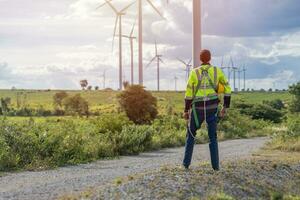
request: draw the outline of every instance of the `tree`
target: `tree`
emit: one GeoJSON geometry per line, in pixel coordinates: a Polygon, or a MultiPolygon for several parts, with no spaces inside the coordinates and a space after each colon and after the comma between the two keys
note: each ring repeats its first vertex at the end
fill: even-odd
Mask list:
{"type": "Polygon", "coordinates": [[[89,107],[88,103],[80,94],[76,94],[75,96],[68,97],[64,99],[63,103],[65,111],[67,114],[83,116],[86,115],[88,118],[89,114],[89,107]]]}
{"type": "Polygon", "coordinates": [[[87,87],[87,90],[91,91],[92,90],[92,86],[91,85],[87,87]]]}
{"type": "Polygon", "coordinates": [[[56,93],[53,97],[53,103],[56,108],[58,108],[56,107],[62,108],[63,104],[63,100],[68,97],[68,94],[64,91],[56,93]]]}
{"type": "Polygon", "coordinates": [[[118,99],[121,109],[124,110],[126,114],[130,120],[137,124],[145,124],[149,123],[156,118],[157,114],[158,114],[157,107],[157,99],[149,92],[145,90],[143,86],[137,85],[131,85],[126,87],[126,88],[123,92],[118,95],[118,99]]]}
{"type": "Polygon", "coordinates": [[[86,80],[80,80],[80,85],[82,88],[82,90],[86,90],[85,89],[88,85],[88,81],[86,80]]]}
{"type": "Polygon", "coordinates": [[[289,107],[290,111],[293,113],[295,113],[300,112],[300,82],[297,83],[290,86],[289,87],[289,93],[293,95],[294,97],[289,107]]]}
{"type": "Polygon", "coordinates": [[[96,91],[99,90],[99,86],[95,86],[95,89],[96,91]]]}
{"type": "Polygon", "coordinates": [[[6,98],[2,98],[0,99],[1,113],[5,114],[5,113],[9,112],[9,106],[11,103],[11,98],[7,97],[6,98]]]}

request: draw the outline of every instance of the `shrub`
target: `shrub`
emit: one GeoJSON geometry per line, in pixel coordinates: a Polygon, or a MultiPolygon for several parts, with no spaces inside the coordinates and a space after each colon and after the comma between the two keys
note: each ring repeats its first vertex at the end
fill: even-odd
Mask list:
{"type": "Polygon", "coordinates": [[[267,101],[263,101],[263,104],[269,105],[271,107],[278,110],[282,110],[284,107],[284,103],[281,101],[283,100],[277,99],[273,100],[267,101]]]}
{"type": "Polygon", "coordinates": [[[118,96],[119,103],[121,107],[121,109],[123,109],[130,120],[137,124],[145,124],[149,123],[155,119],[158,113],[157,108],[157,99],[149,92],[145,90],[143,86],[137,85],[133,85],[131,86],[127,86],[125,90],[118,96]]]}
{"type": "Polygon", "coordinates": [[[63,102],[64,107],[65,111],[67,114],[76,115],[76,114],[80,116],[86,115],[87,117],[89,114],[89,106],[87,101],[83,98],[82,98],[80,94],[76,94],[75,96],[65,98],[65,99],[63,102]]]}
{"type": "Polygon", "coordinates": [[[289,87],[289,93],[293,95],[294,95],[294,97],[289,107],[290,111],[293,113],[295,113],[300,112],[300,82],[297,82],[299,83],[293,85],[289,87]]]}
{"type": "Polygon", "coordinates": [[[258,136],[267,135],[268,133],[269,132],[264,129],[269,125],[265,122],[261,120],[254,120],[249,117],[250,116],[240,114],[237,110],[229,110],[228,114],[224,119],[220,121],[218,129],[219,129],[219,131],[223,133],[223,137],[227,139],[232,138],[245,138],[253,136],[258,136]]]}
{"type": "Polygon", "coordinates": [[[294,136],[300,136],[300,115],[292,115],[290,116],[289,116],[287,125],[288,127],[289,134],[293,135],[294,136]]]}
{"type": "Polygon", "coordinates": [[[58,108],[62,108],[63,104],[63,100],[68,97],[68,94],[64,91],[63,91],[56,93],[53,97],[53,104],[55,108],[60,107],[58,108]]]}
{"type": "Polygon", "coordinates": [[[143,125],[145,126],[130,125],[129,126],[125,126],[122,130],[122,132],[118,135],[116,144],[118,147],[118,151],[120,155],[124,155],[137,154],[146,150],[149,150],[152,144],[152,137],[154,134],[154,130],[151,126],[143,125]]]}
{"type": "Polygon", "coordinates": [[[248,115],[252,117],[252,119],[260,119],[267,120],[271,121],[275,123],[280,123],[284,114],[278,110],[277,110],[273,108],[268,105],[264,104],[256,104],[251,107],[243,109],[240,110],[241,113],[244,114],[248,115]]]}

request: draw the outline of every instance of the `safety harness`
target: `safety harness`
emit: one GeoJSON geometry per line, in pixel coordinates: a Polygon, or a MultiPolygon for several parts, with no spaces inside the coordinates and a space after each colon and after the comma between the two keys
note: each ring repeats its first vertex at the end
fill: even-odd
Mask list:
{"type": "MultiPolygon", "coordinates": [[[[206,102],[211,100],[215,100],[218,99],[217,84],[217,69],[218,68],[214,67],[214,83],[211,79],[209,75],[208,71],[212,66],[207,67],[209,68],[204,68],[196,69],[196,73],[198,78],[198,83],[194,91],[193,92],[192,111],[194,117],[196,128],[199,129],[200,127],[200,123],[196,110],[196,103],[199,102],[203,102],[204,104],[204,118],[205,124],[207,123],[206,102]],[[206,83],[208,79],[208,81],[210,85],[210,87],[214,89],[216,93],[216,95],[210,96],[208,96],[206,92],[207,87],[206,83]],[[200,88],[202,88],[204,92],[204,97],[200,97],[196,98],[196,94],[200,88]],[[202,80],[203,82],[203,88],[202,85],[202,80]],[[200,70],[201,72],[201,73],[199,72],[200,70]]],[[[195,137],[191,132],[190,128],[190,124],[189,122],[188,129],[189,127],[189,132],[194,139],[195,137]]],[[[216,112],[216,117],[218,114],[218,112],[216,112]]]]}

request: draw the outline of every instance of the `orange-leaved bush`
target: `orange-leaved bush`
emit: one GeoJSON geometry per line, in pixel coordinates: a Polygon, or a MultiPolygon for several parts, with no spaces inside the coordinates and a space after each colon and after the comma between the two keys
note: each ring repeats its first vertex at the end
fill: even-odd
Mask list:
{"type": "Polygon", "coordinates": [[[131,86],[127,86],[125,90],[118,95],[118,98],[121,109],[124,110],[128,118],[136,124],[147,124],[153,121],[156,117],[158,113],[157,108],[157,99],[148,91],[146,91],[144,87],[139,85],[129,85],[131,86]]]}

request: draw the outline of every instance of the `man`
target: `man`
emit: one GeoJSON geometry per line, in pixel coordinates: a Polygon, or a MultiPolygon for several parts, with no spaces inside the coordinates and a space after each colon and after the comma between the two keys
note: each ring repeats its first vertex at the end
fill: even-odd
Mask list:
{"type": "Polygon", "coordinates": [[[187,135],[183,165],[187,170],[190,166],[192,157],[196,132],[201,126],[203,122],[208,124],[208,133],[210,142],[209,144],[212,168],[215,170],[219,170],[219,158],[217,136],[217,121],[219,98],[217,93],[224,93],[224,102],[223,107],[220,113],[220,118],[224,117],[229,107],[230,107],[231,91],[228,81],[221,69],[210,65],[211,55],[210,50],[202,50],[200,53],[201,66],[193,69],[188,80],[185,99],[185,104],[184,117],[188,122],[187,135]]]}

